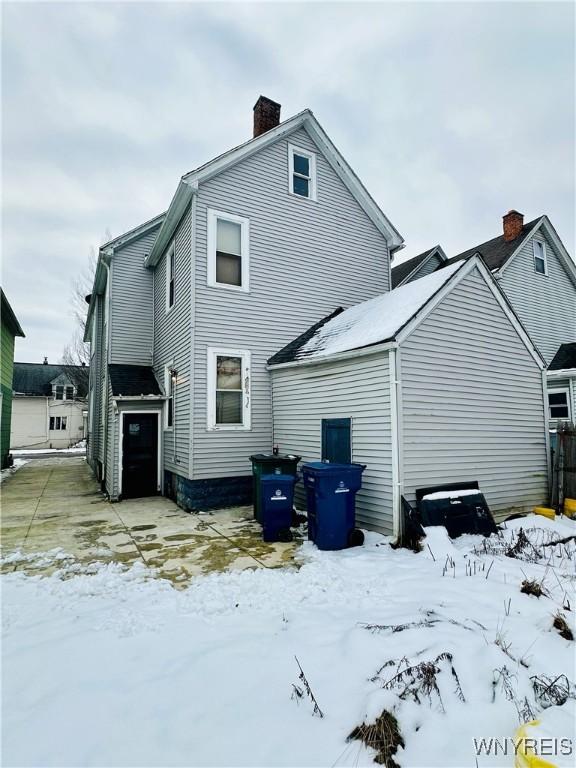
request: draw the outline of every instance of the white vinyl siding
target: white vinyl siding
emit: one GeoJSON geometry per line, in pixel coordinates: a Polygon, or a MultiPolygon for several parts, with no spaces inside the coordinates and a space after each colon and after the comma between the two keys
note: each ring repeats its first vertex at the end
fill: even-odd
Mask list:
{"type": "Polygon", "coordinates": [[[177,370],[177,379],[173,386],[174,408],[173,429],[161,431],[162,450],[164,458],[164,468],[184,476],[188,476],[190,448],[190,423],[191,401],[190,378],[190,351],[193,332],[191,310],[191,227],[190,207],[188,207],[177,227],[174,238],[174,258],[176,293],[176,302],[169,312],[165,312],[166,273],[168,268],[167,251],[154,269],[154,370],[157,380],[163,384],[166,366],[177,370]]]}
{"type": "MultiPolygon", "coordinates": [[[[251,475],[250,454],[272,449],[272,412],[270,378],[266,368],[267,359],[310,326],[340,306],[347,307],[389,290],[389,256],[386,241],[342,183],[303,128],[291,135],[289,141],[316,155],[316,170],[320,195],[317,204],[307,205],[288,192],[288,140],[284,138],[212,179],[200,184],[197,200],[194,317],[194,358],[195,362],[193,448],[193,479],[251,475]],[[207,429],[207,347],[226,347],[251,351],[251,431],[221,431],[207,429]],[[207,233],[208,209],[231,212],[250,221],[250,293],[215,289],[207,286],[207,233]]],[[[180,326],[179,333],[184,336],[189,324],[180,326]]]]}
{"type": "Polygon", "coordinates": [[[547,498],[546,417],[541,371],[476,269],[462,281],[401,346],[403,473],[404,495],[414,503],[416,488],[455,481],[478,480],[492,510],[498,513],[529,510],[547,498]]]}
{"type": "Polygon", "coordinates": [[[538,274],[535,270],[533,239],[529,238],[520,251],[504,268],[499,279],[500,285],[530,336],[548,363],[551,361],[561,344],[576,341],[576,288],[562,264],[553,245],[542,232],[538,231],[535,236],[546,244],[547,275],[538,274]]]}
{"type": "MultiPolygon", "coordinates": [[[[351,418],[352,461],[367,465],[362,482],[362,488],[357,497],[357,518],[360,525],[388,534],[392,534],[392,462],[390,420],[390,398],[388,353],[384,353],[340,362],[272,370],[274,411],[274,443],[278,445],[281,453],[301,455],[304,462],[321,460],[321,442],[322,418],[351,418]]],[[[300,508],[306,508],[303,487],[299,483],[297,500],[300,508]]]]}
{"type": "Polygon", "coordinates": [[[114,252],[112,259],[111,280],[111,345],[109,362],[138,365],[152,365],[153,309],[152,300],[153,276],[152,271],[144,267],[144,258],[150,251],[157,235],[158,228],[114,252]]]}

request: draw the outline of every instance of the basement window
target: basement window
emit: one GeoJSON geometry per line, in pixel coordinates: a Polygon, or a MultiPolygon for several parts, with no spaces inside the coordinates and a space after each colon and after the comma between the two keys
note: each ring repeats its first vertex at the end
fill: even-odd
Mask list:
{"type": "Polygon", "coordinates": [[[569,396],[568,389],[559,389],[549,389],[548,391],[549,417],[551,419],[570,420],[569,396]]]}
{"type": "Polygon", "coordinates": [[[546,248],[545,243],[539,240],[533,240],[534,263],[535,271],[540,274],[547,275],[547,265],[546,248]]]}
{"type": "Polygon", "coordinates": [[[289,192],[300,197],[316,200],[316,155],[312,153],[292,145],[288,145],[289,167],[289,192]]]}
{"type": "Polygon", "coordinates": [[[213,287],[221,287],[234,290],[247,292],[249,288],[249,220],[235,215],[208,209],[207,229],[208,255],[208,286],[213,287]]]}
{"type": "Polygon", "coordinates": [[[250,353],[245,350],[223,349],[208,348],[208,429],[246,430],[250,429],[251,414],[250,409],[250,353]]]}

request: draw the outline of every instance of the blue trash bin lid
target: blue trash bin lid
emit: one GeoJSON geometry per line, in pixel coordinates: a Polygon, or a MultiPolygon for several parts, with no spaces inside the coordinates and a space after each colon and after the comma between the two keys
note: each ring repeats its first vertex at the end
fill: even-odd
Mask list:
{"type": "Polygon", "coordinates": [[[302,470],[304,473],[328,475],[340,475],[361,473],[365,470],[366,465],[355,463],[347,464],[323,462],[310,462],[302,465],[302,470]]]}

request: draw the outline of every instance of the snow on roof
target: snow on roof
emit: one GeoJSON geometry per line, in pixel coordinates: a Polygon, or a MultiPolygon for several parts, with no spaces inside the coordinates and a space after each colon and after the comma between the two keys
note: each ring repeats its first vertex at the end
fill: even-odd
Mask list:
{"type": "Polygon", "coordinates": [[[393,339],[404,326],[437,292],[465,262],[460,261],[411,283],[402,286],[380,296],[347,309],[322,326],[296,353],[295,359],[321,357],[356,349],[393,339]]]}

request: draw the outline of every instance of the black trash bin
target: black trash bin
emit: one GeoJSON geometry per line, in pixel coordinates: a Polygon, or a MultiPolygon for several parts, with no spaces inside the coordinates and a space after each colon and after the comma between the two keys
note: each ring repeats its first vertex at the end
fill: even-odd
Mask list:
{"type": "Polygon", "coordinates": [[[455,538],[464,533],[481,534],[488,536],[498,530],[484,496],[480,490],[477,480],[416,489],[416,494],[418,510],[423,526],[445,526],[450,537],[455,538]]]}
{"type": "Polygon", "coordinates": [[[297,467],[301,457],[296,455],[266,454],[261,453],[249,457],[252,463],[253,479],[253,497],[254,517],[262,524],[262,511],[261,488],[260,480],[263,475],[279,474],[297,476],[297,467]]]}
{"type": "Polygon", "coordinates": [[[271,475],[262,475],[260,480],[263,538],[264,542],[291,541],[292,535],[290,528],[292,522],[294,487],[299,478],[286,474],[275,474],[271,475]]]}
{"type": "Polygon", "coordinates": [[[355,528],[355,497],[362,484],[362,474],[367,466],[360,464],[342,464],[319,462],[311,462],[302,466],[302,472],[307,495],[308,525],[308,537],[322,550],[337,550],[363,543],[364,538],[362,532],[355,528]]]}

